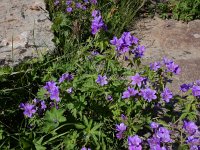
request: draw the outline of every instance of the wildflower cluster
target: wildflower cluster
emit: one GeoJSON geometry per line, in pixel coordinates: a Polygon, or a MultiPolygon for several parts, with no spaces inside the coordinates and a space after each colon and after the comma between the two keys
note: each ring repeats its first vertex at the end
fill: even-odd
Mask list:
{"type": "MultiPolygon", "coordinates": [[[[155,96],[156,92],[156,91],[151,89],[148,87],[144,88],[143,90],[143,87],[140,91],[136,90],[135,91],[136,86],[135,88],[128,87],[128,90],[124,91],[123,94],[122,98],[124,99],[126,98],[130,98],[132,96],[137,96],[135,95],[141,96],[146,100],[149,102],[152,100],[157,98],[156,94],[155,96]]],[[[144,85],[145,81],[144,83],[145,79],[145,78],[141,76],[137,73],[133,76],[131,76],[131,85],[137,86],[137,87],[141,87],[143,83],[144,86],[145,84],[144,85]]]]}
{"type": "Polygon", "coordinates": [[[117,133],[116,136],[118,139],[122,139],[123,137],[123,133],[126,131],[127,127],[124,123],[121,123],[116,125],[116,129],[117,133]]]}
{"type": "Polygon", "coordinates": [[[132,33],[128,32],[124,32],[120,38],[118,39],[115,35],[113,38],[110,42],[111,44],[115,46],[115,48],[118,53],[119,54],[123,54],[130,51],[135,54],[136,57],[142,57],[144,53],[145,49],[145,47],[143,46],[138,45],[134,50],[133,47],[134,45],[135,47],[138,43],[138,38],[137,38],[134,36],[130,34],[132,33]]]}
{"type": "Polygon", "coordinates": [[[142,142],[141,137],[140,139],[138,135],[134,135],[136,136],[129,136],[128,139],[128,146],[129,150],[142,150],[142,146],[140,145],[142,142]]]}
{"type": "Polygon", "coordinates": [[[44,90],[45,88],[50,96],[50,99],[52,100],[56,100],[54,101],[59,102],[60,101],[59,92],[59,88],[60,87],[56,86],[56,82],[52,81],[46,82],[46,85],[44,86],[44,90]]]}
{"type": "MultiPolygon", "coordinates": [[[[50,102],[47,106],[44,100],[40,100],[35,98],[32,103],[21,103],[20,105],[20,109],[24,110],[24,115],[30,118],[34,117],[33,116],[36,112],[40,115],[42,115],[47,108],[51,108],[54,107],[58,108],[58,105],[60,101],[59,93],[59,86],[56,85],[56,82],[52,81],[48,81],[44,87],[42,88],[46,90],[45,97],[47,98],[49,97],[51,101],[50,102]]],[[[60,77],[59,82],[60,84],[65,81],[72,81],[74,77],[73,76],[73,75],[69,73],[65,73],[60,77]]],[[[73,90],[71,86],[67,91],[70,95],[71,94],[73,90]]]]}
{"type": "MultiPolygon", "coordinates": [[[[66,0],[65,2],[66,8],[66,12],[71,13],[73,10],[78,9],[82,10],[86,10],[89,4],[93,5],[97,5],[97,0],[92,0],[88,1],[90,0],[85,0],[81,3],[82,2],[77,2],[74,0],[66,0]]],[[[54,2],[54,6],[57,7],[61,4],[61,1],[59,0],[55,0],[54,2]]]]}
{"type": "Polygon", "coordinates": [[[184,121],[184,123],[183,128],[184,128],[186,133],[188,137],[187,136],[186,143],[190,146],[190,150],[196,150],[200,149],[200,131],[198,130],[198,126],[192,121],[184,121]]]}
{"type": "Polygon", "coordinates": [[[194,96],[198,98],[200,97],[200,81],[198,80],[195,82],[187,84],[183,84],[180,86],[180,90],[183,92],[187,92],[187,91],[191,90],[193,95],[194,96]]]}
{"type": "Polygon", "coordinates": [[[158,71],[158,69],[159,69],[163,66],[165,66],[166,69],[165,70],[166,72],[173,73],[176,75],[180,74],[181,69],[180,69],[179,65],[175,64],[172,60],[168,59],[165,57],[164,56],[163,61],[159,62],[155,62],[150,64],[150,69],[154,71],[158,71]]]}
{"type": "MultiPolygon", "coordinates": [[[[151,138],[149,138],[148,137],[147,142],[150,148],[150,150],[167,150],[167,144],[169,144],[173,142],[170,136],[170,132],[167,128],[163,127],[157,123],[153,122],[151,122],[150,126],[154,133],[151,138]]],[[[142,150],[142,140],[143,142],[145,146],[146,140],[143,140],[137,135],[133,135],[135,136],[128,136],[127,141],[128,139],[128,149],[131,150],[142,150]]],[[[118,134],[117,132],[116,136],[118,139],[122,139],[124,131],[126,131],[127,127],[124,123],[120,123],[119,125],[116,125],[116,131],[118,131],[118,134]]]]}
{"type": "Polygon", "coordinates": [[[67,9],[66,7],[66,12],[70,13],[74,10],[72,9],[77,9],[86,10],[87,8],[88,1],[87,3],[87,1],[83,3],[77,2],[77,3],[72,0],[68,0],[66,1],[66,5],[67,9]]]}
{"type": "Polygon", "coordinates": [[[94,35],[100,31],[100,29],[104,28],[105,30],[106,27],[102,18],[101,14],[99,10],[93,10],[92,15],[93,18],[91,26],[92,32],[93,36],[94,35]]]}
{"type": "Polygon", "coordinates": [[[39,113],[37,114],[42,115],[46,109],[47,107],[45,103],[45,101],[36,99],[34,99],[32,103],[21,103],[19,107],[21,107],[19,108],[25,111],[23,113],[26,117],[31,118],[32,118],[35,113],[39,113]]]}
{"type": "MultiPolygon", "coordinates": [[[[129,97],[136,96],[142,96],[144,100],[150,102],[157,99],[157,94],[156,90],[154,90],[148,87],[147,84],[148,79],[147,77],[143,77],[137,73],[135,75],[130,77],[131,79],[131,83],[129,83],[133,86],[135,86],[135,88],[129,86],[127,90],[123,92],[122,97],[124,99],[131,98],[129,97]],[[135,90],[138,89],[139,89],[140,87],[140,90],[135,90]]],[[[165,88],[161,93],[160,96],[162,99],[164,101],[168,103],[173,97],[173,95],[170,89],[169,88],[165,88]]]]}
{"type": "Polygon", "coordinates": [[[21,109],[24,110],[23,114],[28,117],[30,118],[36,113],[36,109],[34,105],[27,103],[23,104],[25,103],[21,103],[20,106],[21,109]]]}
{"type": "Polygon", "coordinates": [[[66,73],[62,74],[62,75],[59,80],[59,83],[61,83],[65,81],[72,81],[74,77],[73,76],[73,75],[69,73],[66,73]]]}
{"type": "Polygon", "coordinates": [[[172,139],[170,137],[170,132],[167,128],[163,127],[162,127],[158,124],[154,122],[153,121],[150,125],[152,129],[154,132],[153,136],[147,140],[151,150],[164,150],[168,149],[164,146],[162,146],[168,144],[166,143],[171,143],[172,141],[172,139]]]}

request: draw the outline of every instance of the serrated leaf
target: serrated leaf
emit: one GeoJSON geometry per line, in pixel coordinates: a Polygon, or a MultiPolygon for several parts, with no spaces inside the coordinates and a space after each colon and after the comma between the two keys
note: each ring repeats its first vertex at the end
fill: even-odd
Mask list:
{"type": "Polygon", "coordinates": [[[49,111],[47,111],[44,117],[44,121],[43,130],[46,134],[47,133],[50,131],[51,131],[59,126],[59,123],[66,121],[66,118],[63,116],[64,110],[60,109],[56,109],[55,107],[53,108],[49,111]]]}
{"type": "Polygon", "coordinates": [[[47,92],[47,90],[43,88],[40,88],[37,94],[37,98],[41,100],[47,99],[46,98],[46,96],[45,96],[47,92]]]}
{"type": "Polygon", "coordinates": [[[53,108],[49,111],[47,111],[45,115],[44,120],[50,122],[59,122],[60,123],[66,121],[66,118],[63,116],[64,110],[60,109],[56,109],[55,107],[53,108]]]}

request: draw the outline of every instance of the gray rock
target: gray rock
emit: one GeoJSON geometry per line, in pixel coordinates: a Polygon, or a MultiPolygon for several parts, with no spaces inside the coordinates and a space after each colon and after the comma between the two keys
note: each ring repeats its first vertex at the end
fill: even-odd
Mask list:
{"type": "Polygon", "coordinates": [[[146,46],[147,48],[145,55],[144,63],[149,64],[150,62],[159,61],[165,56],[174,60],[178,64],[179,64],[182,70],[180,75],[174,76],[174,80],[171,87],[175,93],[179,93],[179,86],[184,83],[189,83],[194,81],[200,79],[200,20],[195,20],[188,23],[184,23],[180,21],[170,20],[163,20],[156,17],[152,19],[147,18],[140,21],[136,24],[133,31],[137,37],[141,39],[141,44],[146,46]]]}
{"type": "Polygon", "coordinates": [[[52,41],[53,35],[51,31],[51,22],[49,19],[48,13],[45,8],[45,4],[43,0],[1,0],[0,7],[0,61],[0,65],[15,65],[17,64],[26,58],[38,57],[39,55],[44,54],[49,51],[54,49],[54,45],[52,41]]]}

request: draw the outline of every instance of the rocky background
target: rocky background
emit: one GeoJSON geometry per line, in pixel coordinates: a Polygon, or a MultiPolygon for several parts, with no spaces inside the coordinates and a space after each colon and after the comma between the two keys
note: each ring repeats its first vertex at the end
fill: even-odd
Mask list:
{"type": "Polygon", "coordinates": [[[181,68],[181,74],[174,76],[173,84],[170,85],[175,93],[179,92],[179,86],[184,83],[188,83],[193,82],[196,80],[200,80],[200,20],[195,20],[188,23],[183,22],[170,19],[171,20],[164,20],[157,17],[152,18],[140,19],[134,27],[133,31],[136,36],[141,40],[141,44],[146,46],[147,50],[146,51],[144,60],[146,64],[156,61],[161,61],[164,56],[174,60],[176,64],[179,64],[181,68]]]}
{"type": "Polygon", "coordinates": [[[15,65],[21,62],[22,60],[33,57],[37,57],[37,56],[45,53],[46,51],[53,50],[54,46],[52,41],[53,35],[51,31],[51,22],[49,19],[49,14],[45,8],[45,4],[43,0],[1,0],[0,7],[0,65],[15,65]]]}

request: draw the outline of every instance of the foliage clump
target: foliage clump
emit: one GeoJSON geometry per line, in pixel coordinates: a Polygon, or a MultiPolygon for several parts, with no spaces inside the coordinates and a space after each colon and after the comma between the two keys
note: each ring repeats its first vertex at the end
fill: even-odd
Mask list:
{"type": "Polygon", "coordinates": [[[161,18],[167,19],[172,18],[178,20],[182,20],[187,22],[196,19],[200,19],[200,0],[158,0],[160,1],[149,0],[148,2],[147,0],[145,7],[144,6],[145,12],[147,12],[150,14],[154,13],[158,13],[159,14],[161,18]]]}

